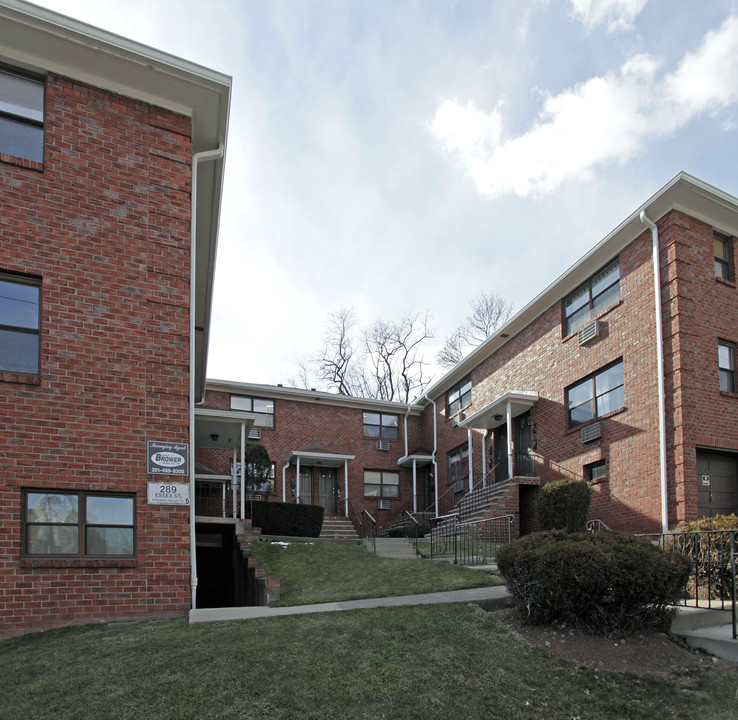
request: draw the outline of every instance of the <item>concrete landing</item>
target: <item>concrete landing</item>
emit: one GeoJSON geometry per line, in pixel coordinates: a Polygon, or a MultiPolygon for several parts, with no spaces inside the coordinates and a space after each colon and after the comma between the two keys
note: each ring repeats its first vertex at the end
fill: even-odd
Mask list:
{"type": "Polygon", "coordinates": [[[738,663],[738,640],[732,638],[732,630],[731,611],[689,607],[679,607],[671,625],[671,633],[682,640],[691,647],[702,650],[722,659],[738,663]]]}

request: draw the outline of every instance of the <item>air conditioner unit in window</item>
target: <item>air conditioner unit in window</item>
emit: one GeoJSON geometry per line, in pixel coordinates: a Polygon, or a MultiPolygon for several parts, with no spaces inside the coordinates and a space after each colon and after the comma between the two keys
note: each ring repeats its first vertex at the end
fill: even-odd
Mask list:
{"type": "Polygon", "coordinates": [[[589,442],[598,438],[601,436],[601,431],[600,424],[601,423],[597,422],[586,426],[581,429],[581,441],[584,443],[589,442]]]}
{"type": "Polygon", "coordinates": [[[379,510],[389,510],[390,508],[390,501],[385,499],[382,499],[378,500],[377,506],[379,510]]]}
{"type": "Polygon", "coordinates": [[[376,443],[376,449],[378,450],[385,451],[389,451],[389,441],[387,440],[377,440],[376,443]]]}
{"type": "Polygon", "coordinates": [[[248,435],[248,439],[255,440],[261,440],[262,432],[261,428],[252,427],[248,435]]]}
{"type": "Polygon", "coordinates": [[[594,320],[581,328],[578,332],[578,341],[579,345],[585,345],[591,343],[599,337],[599,328],[598,321],[594,320]]]}

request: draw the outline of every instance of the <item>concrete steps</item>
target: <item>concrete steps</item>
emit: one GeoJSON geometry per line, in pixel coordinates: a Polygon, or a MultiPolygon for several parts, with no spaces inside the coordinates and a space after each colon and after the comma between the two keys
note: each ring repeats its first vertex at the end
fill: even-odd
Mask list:
{"type": "Polygon", "coordinates": [[[355,544],[361,544],[361,540],[349,518],[339,516],[325,516],[320,535],[320,539],[336,542],[355,544]]]}
{"type": "Polygon", "coordinates": [[[738,662],[738,641],[732,638],[731,610],[722,610],[688,607],[679,607],[671,625],[671,633],[682,640],[691,647],[702,650],[720,658],[734,662],[738,662]]]}
{"type": "MultiPolygon", "coordinates": [[[[389,558],[413,560],[420,558],[415,550],[411,541],[406,538],[376,538],[376,555],[389,558]]],[[[371,540],[364,540],[364,546],[371,551],[374,551],[374,546],[371,540]]]]}

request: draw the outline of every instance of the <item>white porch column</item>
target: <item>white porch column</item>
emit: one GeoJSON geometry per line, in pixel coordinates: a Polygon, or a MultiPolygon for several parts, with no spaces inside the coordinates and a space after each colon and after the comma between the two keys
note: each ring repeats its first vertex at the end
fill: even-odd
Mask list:
{"type": "Polygon", "coordinates": [[[416,458],[413,458],[413,512],[417,514],[417,462],[416,458]]]}
{"type": "Polygon", "coordinates": [[[237,486],[236,482],[237,472],[237,449],[234,445],[233,450],[233,458],[232,456],[233,469],[231,482],[232,496],[232,502],[231,517],[235,518],[237,515],[237,486]]]}
{"type": "Polygon", "coordinates": [[[508,480],[514,476],[513,449],[513,440],[512,433],[513,429],[512,424],[512,408],[511,403],[508,399],[506,407],[507,442],[508,466],[508,480]]]}
{"type": "Polygon", "coordinates": [[[472,429],[468,427],[467,432],[468,460],[468,488],[470,492],[473,490],[473,440],[472,429]]]}
{"type": "Polygon", "coordinates": [[[300,458],[298,455],[296,465],[296,493],[295,502],[298,503],[300,502],[300,458]]]}
{"type": "Polygon", "coordinates": [[[245,520],[245,459],[246,441],[245,422],[241,422],[240,427],[240,438],[241,456],[240,479],[241,501],[241,519],[245,520]]]}
{"type": "Polygon", "coordinates": [[[348,517],[349,513],[348,505],[349,501],[348,494],[348,460],[344,460],[344,498],[345,512],[345,516],[348,517]]]}
{"type": "Polygon", "coordinates": [[[487,435],[487,431],[486,429],[482,437],[482,487],[485,488],[486,487],[487,473],[486,449],[487,435]]]}

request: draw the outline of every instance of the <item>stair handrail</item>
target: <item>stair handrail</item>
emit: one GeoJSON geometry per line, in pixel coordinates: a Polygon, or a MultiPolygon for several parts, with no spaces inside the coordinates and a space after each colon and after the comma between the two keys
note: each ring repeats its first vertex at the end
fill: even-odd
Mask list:
{"type": "Polygon", "coordinates": [[[413,547],[417,555],[418,544],[419,524],[417,520],[412,513],[407,510],[405,510],[403,514],[403,518],[406,514],[415,525],[415,531],[410,539],[411,539],[413,547]]]}
{"type": "Polygon", "coordinates": [[[363,509],[361,515],[368,517],[372,521],[372,525],[367,527],[367,532],[368,538],[371,542],[374,553],[376,554],[376,546],[377,526],[377,522],[375,518],[365,509],[363,509]]]}
{"type": "Polygon", "coordinates": [[[351,522],[360,538],[364,537],[363,533],[364,531],[363,524],[359,515],[350,500],[347,501],[348,507],[348,518],[351,522]]]}

